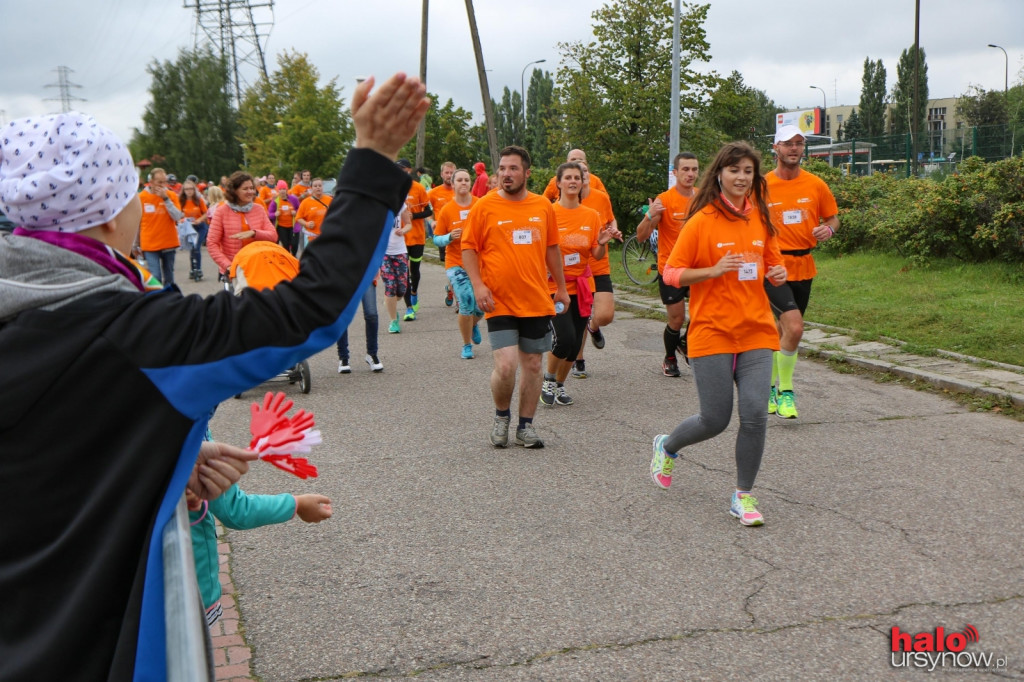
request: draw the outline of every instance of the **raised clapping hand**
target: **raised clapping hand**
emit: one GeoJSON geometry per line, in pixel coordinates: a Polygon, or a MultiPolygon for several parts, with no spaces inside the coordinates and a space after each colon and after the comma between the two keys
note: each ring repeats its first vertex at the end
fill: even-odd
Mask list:
{"type": "Polygon", "coordinates": [[[411,139],[430,104],[429,98],[425,97],[426,89],[419,79],[399,72],[382,84],[375,92],[370,93],[376,81],[372,76],[356,86],[351,103],[353,121],[356,132],[355,147],[371,149],[395,161],[402,146],[411,139]]]}
{"type": "Polygon", "coordinates": [[[248,471],[248,462],[256,460],[258,454],[227,444],[205,440],[201,445],[197,462],[188,481],[187,488],[193,491],[199,498],[209,500],[216,499],[240,479],[241,475],[248,471]]]}
{"type": "Polygon", "coordinates": [[[743,263],[743,258],[741,254],[734,254],[729,250],[712,269],[712,277],[720,277],[728,272],[739,271],[743,263]]]}

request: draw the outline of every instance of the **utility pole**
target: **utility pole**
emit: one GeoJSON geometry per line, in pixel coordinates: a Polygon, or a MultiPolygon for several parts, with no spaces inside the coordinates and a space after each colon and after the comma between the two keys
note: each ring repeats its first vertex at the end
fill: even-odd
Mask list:
{"type": "Polygon", "coordinates": [[[492,173],[496,170],[499,162],[498,153],[498,146],[494,122],[494,117],[491,102],[479,35],[473,5],[473,0],[466,0],[467,11],[471,34],[476,60],[484,109],[485,121],[492,164],[492,173]]]}
{"type": "Polygon", "coordinates": [[[193,47],[199,47],[201,33],[220,55],[228,69],[236,107],[240,106],[244,91],[248,84],[243,72],[245,66],[256,69],[260,78],[269,81],[265,58],[265,48],[273,22],[273,0],[183,0],[183,7],[194,10],[196,21],[193,31],[193,47]]]}
{"type": "Polygon", "coordinates": [[[912,161],[911,165],[915,168],[915,176],[917,165],[917,153],[919,113],[919,96],[920,82],[919,78],[920,64],[920,47],[919,38],[920,16],[920,0],[915,0],[915,26],[914,55],[915,59],[914,82],[911,128],[912,161]]]}
{"type": "Polygon", "coordinates": [[[672,185],[674,169],[672,163],[679,151],[680,145],[680,22],[681,5],[679,0],[675,0],[674,6],[672,59],[671,86],[672,90],[670,102],[670,140],[668,166],[668,184],[672,185]]]}
{"type": "MultiPolygon", "coordinates": [[[[428,10],[429,0],[422,0],[421,40],[420,59],[420,71],[419,75],[422,83],[426,84],[427,74],[428,17],[428,10]]],[[[417,131],[416,154],[416,160],[415,164],[417,168],[423,167],[425,158],[425,125],[426,117],[423,117],[420,121],[417,131]]]]}
{"type": "Polygon", "coordinates": [[[68,75],[70,73],[74,71],[65,66],[58,66],[56,70],[58,74],[58,83],[44,86],[50,88],[55,87],[59,89],[59,96],[56,98],[47,98],[46,101],[59,101],[61,104],[61,113],[67,113],[72,111],[72,101],[86,101],[86,100],[72,95],[70,89],[73,88],[80,88],[83,86],[70,82],[68,75]]]}

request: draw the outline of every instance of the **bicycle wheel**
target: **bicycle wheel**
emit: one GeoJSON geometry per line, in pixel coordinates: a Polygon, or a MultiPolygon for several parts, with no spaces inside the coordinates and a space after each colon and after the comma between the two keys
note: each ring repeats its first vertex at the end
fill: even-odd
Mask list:
{"type": "Polygon", "coordinates": [[[625,272],[631,281],[639,285],[646,285],[655,282],[657,278],[657,252],[652,249],[648,240],[638,241],[634,234],[626,240],[622,249],[622,261],[625,272]]]}

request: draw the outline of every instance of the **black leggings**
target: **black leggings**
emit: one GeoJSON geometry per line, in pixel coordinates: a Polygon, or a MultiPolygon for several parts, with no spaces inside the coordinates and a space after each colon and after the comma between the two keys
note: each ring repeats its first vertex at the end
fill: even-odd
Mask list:
{"type": "Polygon", "coordinates": [[[550,323],[553,335],[553,343],[552,354],[556,357],[563,360],[575,359],[579,352],[583,339],[583,333],[588,319],[581,316],[579,310],[577,296],[571,294],[569,307],[564,313],[553,316],[550,323]]]}
{"type": "Polygon", "coordinates": [[[424,245],[408,245],[407,247],[409,262],[409,284],[404,299],[407,306],[412,306],[411,296],[418,293],[418,286],[421,278],[420,271],[420,266],[424,251],[424,245]]]}
{"type": "Polygon", "coordinates": [[[298,236],[295,235],[292,227],[284,227],[278,226],[277,229],[279,244],[293,255],[296,253],[298,242],[298,236]]]}

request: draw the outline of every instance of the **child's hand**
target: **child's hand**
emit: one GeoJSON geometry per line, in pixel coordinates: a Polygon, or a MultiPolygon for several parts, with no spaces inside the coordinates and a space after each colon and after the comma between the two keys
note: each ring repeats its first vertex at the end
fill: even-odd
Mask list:
{"type": "Polygon", "coordinates": [[[329,498],[321,495],[313,494],[304,494],[302,495],[296,495],[296,515],[303,521],[309,523],[318,523],[323,520],[330,518],[332,514],[332,510],[329,498]]]}

